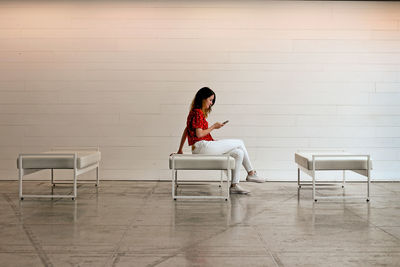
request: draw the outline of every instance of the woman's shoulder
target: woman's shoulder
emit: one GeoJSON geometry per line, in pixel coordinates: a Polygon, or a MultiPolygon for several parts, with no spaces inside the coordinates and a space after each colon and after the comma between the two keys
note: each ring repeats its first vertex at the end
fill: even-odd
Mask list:
{"type": "Polygon", "coordinates": [[[188,117],[203,115],[203,113],[201,109],[193,109],[189,112],[188,117]]]}
{"type": "Polygon", "coordinates": [[[193,109],[191,112],[195,114],[203,114],[203,113],[201,109],[193,109]]]}

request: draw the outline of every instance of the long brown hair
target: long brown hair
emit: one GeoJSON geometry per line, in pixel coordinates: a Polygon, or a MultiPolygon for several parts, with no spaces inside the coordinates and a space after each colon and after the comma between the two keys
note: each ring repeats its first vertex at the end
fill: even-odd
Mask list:
{"type": "Polygon", "coordinates": [[[207,118],[209,113],[212,111],[212,107],[215,103],[216,99],[216,96],[214,92],[208,87],[203,87],[197,92],[191,104],[191,108],[190,109],[191,111],[195,109],[201,109],[203,112],[206,118],[207,118]],[[203,110],[203,100],[204,100],[208,98],[213,95],[214,95],[214,98],[212,104],[207,110],[203,110]]]}

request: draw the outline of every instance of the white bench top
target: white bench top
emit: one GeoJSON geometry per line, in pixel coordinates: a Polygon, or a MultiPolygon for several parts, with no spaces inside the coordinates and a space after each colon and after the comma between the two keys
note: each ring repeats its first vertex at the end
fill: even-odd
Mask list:
{"type": "MultiPolygon", "coordinates": [[[[365,156],[359,156],[346,152],[299,152],[295,154],[295,162],[299,165],[306,169],[311,170],[313,169],[313,164],[312,159],[313,155],[320,156],[327,156],[325,157],[319,157],[315,158],[315,169],[318,170],[368,170],[367,157],[365,156]],[[329,155],[333,155],[330,158],[329,155]]],[[[372,162],[370,159],[370,167],[372,170],[372,162]]]]}
{"type": "MultiPolygon", "coordinates": [[[[60,150],[55,151],[51,151],[34,154],[24,155],[22,159],[22,165],[24,169],[73,169],[74,167],[73,157],[66,155],[57,155],[51,156],[51,154],[72,154],[77,153],[77,168],[81,169],[97,163],[100,161],[101,157],[100,151],[90,151],[86,150],[82,151],[60,150]]],[[[17,168],[20,168],[19,164],[19,160],[17,158],[17,168]]]]}
{"type": "MultiPolygon", "coordinates": [[[[228,168],[228,155],[215,155],[193,154],[175,154],[169,157],[169,168],[173,170],[173,158],[175,162],[174,168],[177,170],[222,170],[228,168]]],[[[229,165],[230,169],[235,169],[235,162],[234,158],[229,156],[229,165]]]]}

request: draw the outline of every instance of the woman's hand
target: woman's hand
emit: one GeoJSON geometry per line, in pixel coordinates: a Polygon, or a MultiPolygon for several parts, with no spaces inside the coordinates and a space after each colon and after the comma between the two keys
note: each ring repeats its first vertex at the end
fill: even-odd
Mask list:
{"type": "Polygon", "coordinates": [[[219,122],[215,122],[217,123],[214,123],[212,127],[215,129],[218,129],[224,126],[225,125],[219,122]]]}
{"type": "Polygon", "coordinates": [[[171,156],[175,154],[183,154],[183,151],[177,151],[179,152],[174,152],[169,155],[171,156]]]}

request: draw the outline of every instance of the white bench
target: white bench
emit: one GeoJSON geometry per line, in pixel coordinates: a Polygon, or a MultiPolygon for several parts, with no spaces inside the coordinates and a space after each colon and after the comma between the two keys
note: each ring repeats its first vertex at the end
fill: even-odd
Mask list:
{"type": "Polygon", "coordinates": [[[172,196],[174,200],[181,198],[181,199],[188,198],[194,199],[198,198],[209,199],[213,198],[216,199],[223,199],[228,200],[229,196],[230,179],[231,175],[231,170],[235,168],[235,163],[234,158],[228,155],[220,155],[178,154],[173,154],[169,159],[169,167],[172,171],[172,196]],[[180,196],[176,194],[176,189],[178,186],[178,176],[177,174],[178,170],[221,170],[220,187],[222,187],[223,177],[223,171],[226,170],[227,172],[227,177],[226,181],[227,183],[226,192],[225,196],[192,196],[184,195],[180,196]]]}
{"type": "Polygon", "coordinates": [[[370,199],[370,174],[372,167],[372,162],[369,155],[358,155],[340,151],[341,152],[322,152],[301,152],[295,153],[295,162],[298,166],[298,186],[300,189],[302,185],[311,185],[300,182],[300,170],[312,177],[312,196],[314,201],[321,199],[336,199],[359,198],[365,198],[368,202],[370,199]],[[342,184],[343,188],[345,184],[345,170],[349,170],[357,173],[367,178],[367,189],[366,196],[316,196],[316,171],[343,171],[342,184]]]}
{"type": "Polygon", "coordinates": [[[46,152],[31,154],[19,154],[17,161],[17,167],[19,170],[19,197],[22,201],[26,197],[58,198],[72,198],[73,201],[77,196],[77,176],[92,170],[96,169],[96,176],[95,185],[99,186],[99,163],[101,158],[101,154],[98,148],[63,148],[46,152]],[[45,169],[51,169],[51,183],[53,187],[55,186],[54,177],[54,169],[73,169],[73,195],[41,195],[23,194],[23,176],[45,169]]]}

